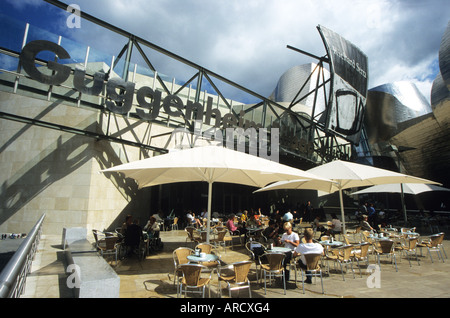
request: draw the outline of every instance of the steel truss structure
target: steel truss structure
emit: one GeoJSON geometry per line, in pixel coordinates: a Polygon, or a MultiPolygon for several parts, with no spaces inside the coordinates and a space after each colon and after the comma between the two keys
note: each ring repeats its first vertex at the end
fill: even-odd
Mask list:
{"type": "MultiPolygon", "coordinates": [[[[178,95],[190,85],[196,85],[194,102],[201,102],[202,86],[205,81],[213,89],[217,97],[217,103],[225,104],[226,111],[238,117],[242,111],[245,117],[251,118],[253,122],[264,128],[280,128],[280,154],[290,156],[307,161],[311,165],[316,165],[336,159],[350,160],[354,151],[352,143],[344,140],[338,133],[326,129],[317,119],[323,114],[316,112],[315,106],[318,98],[323,98],[327,106],[330,99],[326,87],[329,82],[325,75],[324,70],[329,60],[327,56],[319,57],[288,46],[288,48],[311,57],[319,61],[317,67],[320,72],[313,72],[308,79],[316,83],[315,88],[302,97],[300,93],[306,84],[300,85],[298,94],[287,107],[271,100],[180,56],[137,36],[81,11],[79,14],[81,18],[124,37],[124,46],[113,61],[107,74],[106,80],[120,61],[124,62],[122,77],[127,82],[129,75],[129,70],[133,50],[137,51],[150,70],[154,72],[154,77],[161,87],[164,94],[178,95]],[[146,53],[146,48],[158,52],[193,69],[195,74],[176,90],[169,88],[146,53]],[[250,96],[259,102],[249,105],[235,105],[224,96],[219,86],[224,84],[228,85],[250,96]],[[311,116],[293,111],[293,107],[312,94],[315,98],[311,116]],[[257,112],[262,115],[259,121],[253,118],[257,112]],[[296,138],[300,134],[302,139],[296,138]]],[[[5,113],[0,113],[0,118],[12,120],[87,136],[100,140],[107,140],[162,153],[167,152],[167,149],[151,146],[138,140],[132,141],[112,136],[108,133],[110,120],[113,115],[100,105],[83,100],[82,92],[75,92],[72,87],[66,87],[74,91],[74,97],[57,95],[58,98],[75,101],[78,106],[91,107],[108,113],[108,128],[106,133],[96,133],[88,132],[74,128],[5,113]]],[[[193,133],[195,128],[195,123],[183,114],[181,120],[165,116],[152,121],[175,129],[182,128],[193,133]]],[[[17,76],[14,84],[2,80],[2,85],[13,86],[16,93],[20,78],[28,76],[21,72],[20,65],[16,73],[6,70],[0,70],[17,76]]],[[[48,3],[66,11],[68,5],[56,0],[44,0],[48,3]]],[[[19,58],[20,53],[7,48],[1,48],[0,53],[19,58]]],[[[48,85],[48,100],[52,94],[52,85],[48,85]]],[[[135,113],[130,112],[127,116],[138,119],[135,113]]],[[[46,65],[46,61],[36,60],[37,64],[46,65]]],[[[86,74],[86,78],[93,79],[93,74],[86,74]]],[[[107,99],[106,92],[100,98],[107,99]]],[[[218,129],[205,126],[204,129],[218,129]]],[[[150,137],[155,139],[164,135],[150,137]]],[[[192,136],[192,143],[196,142],[192,136]]]]}

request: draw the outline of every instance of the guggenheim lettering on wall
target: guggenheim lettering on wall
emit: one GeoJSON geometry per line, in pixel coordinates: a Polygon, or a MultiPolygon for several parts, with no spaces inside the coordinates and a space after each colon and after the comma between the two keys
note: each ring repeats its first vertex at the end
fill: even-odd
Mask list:
{"type": "MultiPolygon", "coordinates": [[[[136,91],[137,107],[136,112],[140,119],[150,121],[157,118],[162,107],[167,115],[174,117],[181,117],[184,111],[186,120],[202,121],[207,125],[219,128],[222,126],[224,129],[238,126],[245,129],[252,127],[257,129],[263,126],[244,119],[244,111],[240,112],[238,117],[231,113],[226,114],[222,117],[220,111],[212,108],[213,102],[212,97],[208,97],[206,107],[199,103],[188,101],[185,106],[180,96],[169,94],[163,99],[161,92],[144,85],[136,91]]],[[[40,52],[49,51],[57,55],[58,59],[70,59],[70,55],[61,45],[45,40],[36,40],[25,45],[20,55],[20,62],[23,68],[32,79],[48,85],[60,85],[68,79],[72,71],[71,67],[49,60],[46,67],[54,72],[50,75],[43,74],[36,66],[35,61],[36,57],[40,52]]],[[[119,78],[111,78],[106,83],[107,97],[104,104],[108,110],[117,114],[127,114],[131,109],[135,92],[135,84],[119,78]],[[120,95],[117,90],[121,90],[120,95]]],[[[105,84],[105,73],[95,72],[93,83],[88,87],[85,81],[86,71],[78,69],[74,69],[73,86],[80,93],[96,96],[100,95],[105,84]]]]}

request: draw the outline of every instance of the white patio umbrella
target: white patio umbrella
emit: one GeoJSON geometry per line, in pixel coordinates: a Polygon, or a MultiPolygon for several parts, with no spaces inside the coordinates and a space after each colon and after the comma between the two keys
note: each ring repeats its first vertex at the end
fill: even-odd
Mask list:
{"type": "Polygon", "coordinates": [[[372,193],[400,193],[401,195],[402,211],[403,209],[405,223],[407,222],[407,218],[406,209],[403,193],[415,195],[426,192],[437,191],[450,191],[450,189],[446,188],[433,184],[420,184],[408,183],[400,184],[396,184],[386,184],[373,186],[356,192],[352,193],[352,195],[356,195],[372,193]]]}
{"type": "Polygon", "coordinates": [[[360,164],[337,160],[305,171],[311,173],[317,176],[331,180],[327,185],[325,181],[316,184],[316,188],[314,188],[314,181],[297,180],[285,182],[277,182],[257,191],[281,189],[315,189],[326,192],[331,193],[339,191],[340,205],[343,228],[343,234],[346,230],[342,191],[343,189],[389,183],[419,183],[438,184],[435,182],[387,170],[360,164]]]}
{"type": "Polygon", "coordinates": [[[338,187],[340,202],[341,215],[343,227],[343,234],[346,230],[345,223],[345,217],[342,193],[342,190],[350,188],[383,184],[402,183],[438,184],[436,182],[408,175],[366,165],[338,160],[336,160],[308,170],[306,171],[321,177],[328,178],[338,183],[338,187]]]}
{"type": "Polygon", "coordinates": [[[212,192],[212,183],[217,182],[235,183],[259,188],[277,181],[284,181],[296,179],[325,179],[299,169],[294,168],[269,160],[226,148],[215,146],[205,146],[192,149],[171,151],[169,153],[121,165],[100,171],[104,173],[111,172],[121,172],[127,177],[135,179],[139,188],[150,186],[170,183],[196,181],[203,181],[208,183],[207,241],[209,242],[212,192]]]}
{"type": "Polygon", "coordinates": [[[352,195],[366,194],[371,193],[401,193],[403,188],[403,193],[408,194],[416,195],[421,193],[433,191],[450,191],[450,189],[439,186],[432,184],[420,184],[407,183],[403,184],[386,184],[373,186],[356,192],[352,193],[352,195]]]}
{"type": "Polygon", "coordinates": [[[338,191],[338,183],[334,181],[325,179],[297,179],[299,180],[283,181],[279,181],[257,190],[254,192],[260,192],[272,190],[288,189],[293,190],[305,190],[307,189],[312,190],[316,190],[325,192],[330,193],[338,191]]]}

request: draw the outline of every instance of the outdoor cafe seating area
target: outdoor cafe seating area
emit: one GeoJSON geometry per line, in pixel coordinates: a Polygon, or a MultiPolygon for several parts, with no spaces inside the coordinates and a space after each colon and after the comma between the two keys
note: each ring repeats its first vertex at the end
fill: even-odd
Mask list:
{"type": "MultiPolygon", "coordinates": [[[[267,297],[267,292],[274,293],[280,296],[285,295],[287,291],[297,293],[299,297],[309,292],[327,295],[327,281],[340,279],[344,285],[348,280],[365,280],[377,265],[381,273],[388,271],[398,273],[399,269],[399,262],[405,262],[411,267],[424,268],[424,263],[431,267],[435,263],[445,262],[447,257],[443,244],[444,232],[424,236],[417,232],[415,228],[407,228],[391,226],[381,227],[375,232],[363,231],[358,227],[349,228],[346,234],[325,235],[316,229],[312,223],[295,222],[293,229],[299,234],[300,243],[304,243],[303,230],[309,227],[314,230],[314,242],[319,243],[324,247],[323,255],[309,255],[307,259],[307,270],[300,268],[297,263],[298,257],[290,257],[291,250],[266,238],[263,231],[268,225],[268,218],[262,216],[261,226],[249,229],[244,235],[233,235],[220,221],[212,222],[208,242],[206,228],[188,226],[183,229],[163,231],[164,237],[176,239],[177,243],[167,243],[161,251],[153,251],[149,249],[149,240],[144,240],[139,253],[131,256],[123,252],[119,235],[110,233],[97,240],[96,245],[101,253],[120,274],[121,266],[129,258],[144,265],[152,266],[152,254],[171,258],[171,266],[165,266],[165,270],[177,297],[233,297],[245,298],[255,296],[255,288],[260,297],[267,297]],[[106,247],[106,240],[112,236],[115,241],[115,248],[106,247]],[[312,279],[312,284],[304,284],[308,274],[312,279]],[[284,279],[289,270],[289,280],[284,279]]],[[[321,222],[326,228],[331,222],[321,222]]]]}

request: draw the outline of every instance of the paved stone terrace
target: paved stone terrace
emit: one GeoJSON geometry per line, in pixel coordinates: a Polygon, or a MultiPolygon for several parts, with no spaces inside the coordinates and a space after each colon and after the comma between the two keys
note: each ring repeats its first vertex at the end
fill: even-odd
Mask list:
{"type": "MultiPolygon", "coordinates": [[[[432,254],[434,262],[432,264],[425,248],[420,259],[420,267],[414,259],[411,268],[406,257],[397,257],[398,273],[387,258],[382,258],[379,288],[368,288],[368,282],[369,274],[363,266],[361,278],[356,266],[354,279],[350,269],[345,275],[345,282],[339,270],[334,271],[334,265],[330,263],[331,275],[323,278],[325,294],[321,293],[320,278],[310,285],[305,285],[305,295],[302,291],[300,281],[295,288],[293,271],[286,296],[283,292],[282,285],[276,282],[272,286],[268,285],[266,296],[264,292],[264,285],[256,282],[254,266],[250,275],[253,298],[335,298],[450,298],[450,260],[446,259],[444,263],[438,260],[436,252],[432,254]]],[[[120,298],[149,298],[174,299],[178,296],[173,281],[173,263],[172,252],[175,248],[186,245],[186,235],[184,230],[170,232],[161,232],[161,237],[165,247],[161,252],[147,256],[144,260],[139,261],[136,256],[119,261],[118,265],[111,264],[121,278],[120,298]]],[[[30,274],[27,280],[25,292],[22,298],[73,298],[72,290],[66,287],[67,275],[65,271],[66,266],[61,244],[61,237],[44,235],[41,240],[30,274]]],[[[249,259],[245,248],[235,245],[233,250],[229,247],[221,253],[222,260],[227,263],[249,259]]],[[[214,277],[211,287],[211,297],[217,298],[218,279],[214,277]]],[[[233,292],[233,298],[248,298],[248,293],[245,289],[240,292],[233,292]]],[[[450,252],[450,245],[449,241],[444,241],[445,250],[450,252]]],[[[222,298],[228,298],[227,290],[223,290],[222,298]]],[[[375,264],[376,258],[371,256],[370,263],[375,264]]]]}

